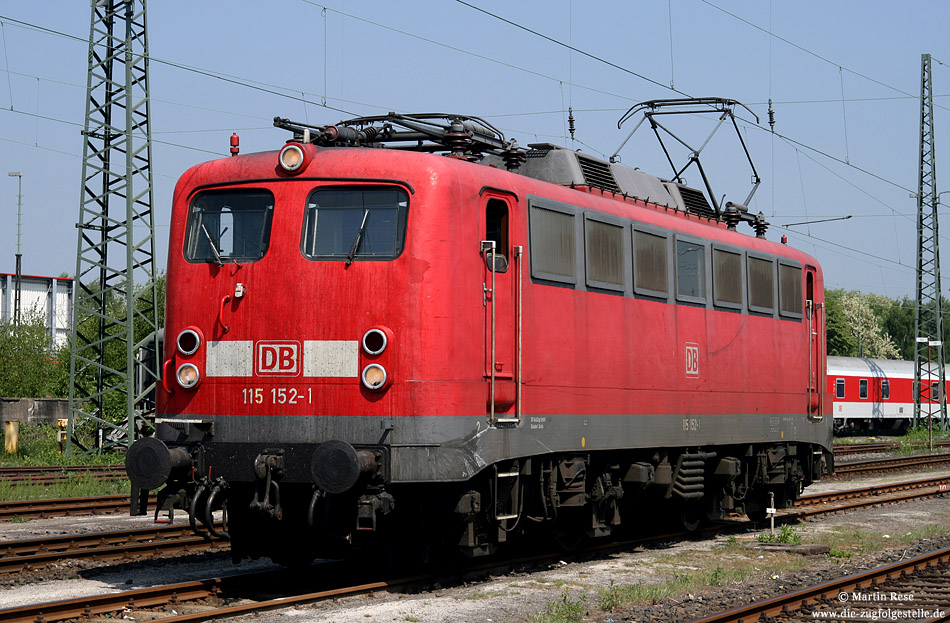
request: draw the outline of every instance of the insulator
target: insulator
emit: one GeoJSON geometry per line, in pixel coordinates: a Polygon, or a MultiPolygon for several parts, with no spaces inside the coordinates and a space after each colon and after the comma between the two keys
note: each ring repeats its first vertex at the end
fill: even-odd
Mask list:
{"type": "Polygon", "coordinates": [[[502,157],[506,164],[507,171],[517,171],[527,159],[525,151],[517,148],[506,149],[502,154],[502,157]]]}
{"type": "Polygon", "coordinates": [[[774,110],[772,105],[772,101],[770,97],[769,102],[769,108],[768,112],[769,118],[769,124],[772,131],[774,132],[775,120],[774,110]]]}
{"type": "Polygon", "coordinates": [[[729,230],[734,231],[737,229],[737,225],[741,219],[739,211],[734,205],[728,205],[723,212],[723,219],[726,223],[729,230]]]}
{"type": "Polygon", "coordinates": [[[763,212],[759,212],[756,216],[754,221],[751,225],[755,232],[757,238],[764,238],[768,228],[769,224],[765,219],[763,212]]]}
{"type": "Polygon", "coordinates": [[[574,139],[575,131],[575,119],[572,111],[572,107],[569,107],[569,114],[568,118],[569,130],[572,140],[574,139]]]}
{"type": "Polygon", "coordinates": [[[452,151],[451,156],[465,159],[465,151],[472,145],[472,138],[464,129],[463,124],[455,120],[443,136],[443,143],[452,151]]]}

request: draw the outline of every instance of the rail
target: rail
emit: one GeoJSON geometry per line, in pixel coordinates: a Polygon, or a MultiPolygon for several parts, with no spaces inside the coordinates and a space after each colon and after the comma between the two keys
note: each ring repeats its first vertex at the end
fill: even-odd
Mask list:
{"type": "Polygon", "coordinates": [[[689,623],[737,623],[741,621],[772,621],[774,617],[784,621],[812,621],[824,618],[847,620],[879,620],[874,614],[885,608],[896,614],[887,620],[945,621],[950,610],[950,548],[932,552],[910,559],[858,573],[769,599],[756,602],[727,611],[696,619],[689,623]],[[896,595],[894,600],[881,604],[874,595],[896,595]],[[842,616],[819,617],[821,611],[842,616]]]}
{"type": "MultiPolygon", "coordinates": [[[[130,501],[129,494],[119,495],[98,496],[55,499],[10,501],[0,502],[0,521],[8,521],[14,519],[30,519],[62,516],[85,515],[99,513],[107,513],[128,512],[130,501]]],[[[150,499],[150,505],[156,503],[153,495],[150,499]]]]}

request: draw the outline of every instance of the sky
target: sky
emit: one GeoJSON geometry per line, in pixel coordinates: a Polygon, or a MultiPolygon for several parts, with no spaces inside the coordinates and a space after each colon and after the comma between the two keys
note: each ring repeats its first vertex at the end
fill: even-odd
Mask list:
{"type": "MultiPolygon", "coordinates": [[[[242,153],[277,150],[290,135],[271,126],[274,115],[322,125],[357,116],[402,112],[446,112],[481,117],[521,144],[554,143],[605,158],[614,154],[640,118],[616,125],[625,112],[640,101],[713,96],[739,100],[752,111],[736,108],[739,128],[762,182],[748,206],[772,223],[767,238],[788,237],[789,244],[815,256],[824,268],[826,287],[879,293],[895,298],[915,296],[916,208],[920,155],[921,54],[932,54],[937,189],[950,189],[950,90],[950,4],[936,1],[621,0],[407,0],[313,0],[199,2],[153,0],[148,7],[150,111],[157,269],[165,270],[171,197],[177,179],[190,165],[228,155],[230,134],[239,134],[242,153]],[[568,108],[576,119],[573,139],[568,130],[568,108]],[[769,99],[774,109],[774,133],[769,126],[769,99]]],[[[71,0],[0,1],[0,172],[22,172],[22,269],[25,274],[52,276],[75,273],[88,61],[90,3],[71,0]]],[[[742,203],[751,190],[752,172],[731,127],[723,126],[700,154],[718,197],[742,203]]],[[[14,273],[17,235],[17,177],[0,176],[0,272],[14,273]]],[[[622,163],[662,177],[672,174],[653,134],[644,125],[619,152],[622,163]]],[[[716,118],[682,117],[668,120],[668,127],[692,147],[704,144],[716,118]]],[[[950,297],[950,267],[946,261],[941,290],[950,297]]],[[[702,186],[694,168],[685,174],[688,185],[702,186]]],[[[950,249],[950,224],[939,241],[950,249]]],[[[675,162],[686,163],[681,149],[675,162]]]]}

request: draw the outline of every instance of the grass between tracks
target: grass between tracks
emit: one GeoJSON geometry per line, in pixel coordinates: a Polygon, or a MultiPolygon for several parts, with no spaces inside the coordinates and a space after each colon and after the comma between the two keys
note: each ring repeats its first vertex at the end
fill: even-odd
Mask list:
{"type": "MultiPolygon", "coordinates": [[[[901,444],[897,451],[901,455],[925,454],[930,452],[928,444],[931,433],[926,425],[922,425],[910,430],[902,437],[897,439],[901,444]]],[[[932,432],[933,441],[935,442],[948,440],[949,435],[936,428],[932,432]]]]}
{"type": "MultiPolygon", "coordinates": [[[[872,443],[879,441],[898,442],[900,445],[896,451],[900,455],[926,454],[930,452],[927,443],[931,434],[926,425],[922,425],[909,430],[903,435],[899,437],[887,437],[881,438],[870,436],[859,436],[834,439],[836,444],[859,444],[872,443]]],[[[933,431],[933,438],[934,442],[950,440],[950,433],[940,430],[936,425],[933,431]]]]}
{"type": "MultiPolygon", "coordinates": [[[[55,466],[120,464],[124,462],[124,455],[120,453],[97,454],[68,456],[60,453],[56,437],[56,430],[47,425],[29,424],[20,424],[18,450],[15,454],[0,453],[0,466],[55,466]]],[[[46,485],[40,484],[19,483],[15,486],[5,481],[0,481],[0,501],[46,499],[124,494],[129,492],[128,482],[123,478],[118,480],[98,479],[76,473],[63,482],[46,485]]]]}
{"type": "MultiPolygon", "coordinates": [[[[664,601],[681,601],[722,587],[750,585],[755,582],[767,581],[782,582],[782,578],[812,565],[814,560],[792,553],[765,549],[758,545],[759,541],[826,545],[831,549],[824,559],[839,562],[857,555],[875,554],[889,547],[910,545],[922,539],[950,534],[950,521],[940,524],[933,524],[902,534],[891,535],[847,525],[837,526],[827,531],[809,530],[800,525],[788,528],[776,534],[776,538],[728,537],[706,551],[684,550],[673,553],[659,553],[625,565],[616,571],[618,577],[609,581],[607,587],[584,584],[583,578],[562,585],[559,597],[525,619],[529,623],[575,623],[590,617],[594,620],[639,605],[654,605],[664,601]],[[623,581],[623,574],[635,574],[641,578],[633,583],[623,581]]],[[[530,588],[529,583],[515,584],[511,588],[530,588]]]]}
{"type": "Polygon", "coordinates": [[[115,495],[121,494],[128,495],[130,491],[130,484],[125,480],[96,479],[79,475],[69,477],[66,481],[50,484],[27,484],[21,483],[14,486],[7,482],[0,482],[0,502],[27,500],[58,499],[63,498],[115,495]]]}

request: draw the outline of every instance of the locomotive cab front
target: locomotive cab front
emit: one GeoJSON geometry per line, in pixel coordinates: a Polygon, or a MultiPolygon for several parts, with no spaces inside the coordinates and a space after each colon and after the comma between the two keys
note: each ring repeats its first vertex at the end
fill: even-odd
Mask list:
{"type": "Polygon", "coordinates": [[[393,386],[401,371],[397,333],[412,312],[405,295],[391,284],[407,281],[404,253],[411,190],[393,179],[347,179],[348,159],[344,149],[321,158],[315,145],[292,144],[280,152],[278,167],[272,154],[255,154],[199,165],[184,176],[176,189],[169,258],[165,348],[154,438],[134,443],[126,462],[135,493],[133,512],[144,512],[144,492],[162,485],[156,512],[184,508],[196,528],[233,539],[236,555],[300,550],[300,543],[283,543],[284,534],[299,533],[320,520],[321,497],[344,496],[359,489],[361,507],[372,508],[369,524],[393,505],[384,484],[388,474],[388,430],[400,389],[393,386]],[[215,523],[214,512],[223,509],[229,514],[228,528],[215,523]],[[286,527],[242,530],[246,526],[265,526],[280,521],[286,527]],[[318,172],[306,167],[319,160],[318,172]]]}

